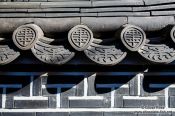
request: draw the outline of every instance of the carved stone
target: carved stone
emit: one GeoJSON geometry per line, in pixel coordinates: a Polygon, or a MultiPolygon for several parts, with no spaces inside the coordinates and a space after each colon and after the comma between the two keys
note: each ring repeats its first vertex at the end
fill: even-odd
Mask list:
{"type": "Polygon", "coordinates": [[[64,46],[55,46],[44,43],[40,41],[37,41],[35,45],[33,46],[31,50],[32,50],[32,52],[35,56],[37,58],[41,61],[49,64],[56,64],[60,65],[65,63],[72,59],[74,57],[75,53],[71,52],[67,49],[64,48],[64,46]]]}
{"type": "MultiPolygon", "coordinates": [[[[51,38],[44,37],[44,33],[40,27],[34,24],[26,24],[28,25],[23,25],[16,29],[13,34],[13,40],[16,46],[23,50],[26,50],[31,49],[36,58],[37,58],[41,61],[50,64],[63,64],[67,62],[73,58],[75,54],[75,53],[70,51],[62,46],[50,45],[51,42],[56,41],[53,39],[49,39],[51,38]]],[[[106,65],[114,65],[118,63],[123,60],[126,56],[127,53],[122,51],[123,50],[118,49],[114,46],[109,46],[99,45],[103,40],[93,38],[93,34],[92,32],[87,26],[83,25],[77,25],[70,30],[68,34],[68,40],[72,47],[78,51],[84,51],[84,52],[88,58],[89,58],[93,61],[99,64],[106,65]]],[[[136,26],[128,24],[124,25],[119,35],[120,35],[122,43],[131,51],[139,51],[137,52],[146,59],[155,63],[169,63],[175,60],[175,50],[172,48],[170,48],[166,45],[159,45],[149,44],[149,43],[146,39],[146,35],[144,31],[140,28],[136,26]]],[[[0,64],[6,64],[12,61],[18,57],[19,53],[12,50],[8,47],[8,46],[1,50],[1,57],[2,63],[0,64]],[[5,50],[9,53],[7,53],[3,50],[7,48],[12,51],[5,50]],[[12,58],[7,57],[6,61],[5,58],[6,55],[11,57],[12,58]],[[13,57],[9,56],[11,55],[15,55],[13,57]]],[[[171,33],[171,37],[173,40],[175,27],[173,27],[170,33],[171,33]]]]}
{"type": "Polygon", "coordinates": [[[100,64],[105,65],[114,65],[118,63],[123,60],[126,56],[127,53],[122,51],[119,49],[118,49],[114,46],[105,46],[92,43],[84,52],[88,58],[89,58],[93,61],[100,64]]]}
{"type": "Polygon", "coordinates": [[[28,25],[23,25],[19,27],[14,31],[13,36],[13,41],[18,48],[22,50],[28,50],[32,48],[36,42],[38,40],[44,36],[43,32],[40,27],[34,24],[26,24],[28,25]]]}
{"type": "Polygon", "coordinates": [[[9,63],[15,60],[20,54],[20,53],[15,51],[12,49],[10,49],[8,45],[0,45],[0,65],[4,65],[9,63]]]}
{"type": "Polygon", "coordinates": [[[140,28],[136,26],[127,24],[128,25],[124,25],[122,30],[120,34],[120,39],[121,37],[122,42],[125,46],[127,48],[131,51],[138,51],[145,43],[146,39],[146,35],[144,31],[140,28]]]}
{"type": "Polygon", "coordinates": [[[72,47],[78,51],[83,51],[89,47],[93,40],[93,34],[92,32],[87,26],[83,25],[78,25],[74,27],[69,31],[68,36],[69,43],[73,46],[72,47]]]}
{"type": "Polygon", "coordinates": [[[139,50],[139,54],[145,58],[146,59],[152,62],[157,63],[170,63],[175,60],[175,50],[173,48],[169,48],[169,47],[163,44],[161,45],[147,44],[145,45],[139,50]]]}
{"type": "Polygon", "coordinates": [[[175,26],[171,29],[170,34],[170,36],[174,43],[175,41],[175,26]]]}

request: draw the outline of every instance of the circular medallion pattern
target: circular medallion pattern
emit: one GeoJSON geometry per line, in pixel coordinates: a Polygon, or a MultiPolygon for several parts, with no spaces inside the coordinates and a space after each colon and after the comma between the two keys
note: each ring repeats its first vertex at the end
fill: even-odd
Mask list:
{"type": "Polygon", "coordinates": [[[123,43],[129,50],[134,51],[138,51],[145,43],[146,39],[146,35],[144,31],[140,28],[136,26],[132,25],[126,25],[122,31],[121,34],[121,39],[123,43]]]}
{"type": "Polygon", "coordinates": [[[93,40],[93,34],[92,32],[87,26],[83,25],[78,25],[74,27],[69,31],[68,38],[69,42],[72,46],[72,47],[78,51],[82,51],[88,48],[92,42],[93,40]]]}
{"type": "Polygon", "coordinates": [[[174,43],[175,41],[175,26],[171,29],[170,36],[174,43]]]}
{"type": "Polygon", "coordinates": [[[26,24],[28,25],[23,25],[19,27],[14,31],[13,36],[13,41],[18,48],[22,50],[27,50],[32,48],[38,39],[39,39],[44,36],[43,32],[40,27],[34,24],[26,24]]]}

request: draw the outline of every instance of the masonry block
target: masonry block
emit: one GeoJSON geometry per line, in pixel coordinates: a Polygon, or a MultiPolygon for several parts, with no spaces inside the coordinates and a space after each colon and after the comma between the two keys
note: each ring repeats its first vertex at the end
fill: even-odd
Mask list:
{"type": "Polygon", "coordinates": [[[70,116],[103,116],[103,113],[101,112],[77,112],[73,113],[70,113],[70,116]]]}
{"type": "Polygon", "coordinates": [[[144,109],[153,108],[161,108],[161,109],[165,107],[164,97],[160,97],[156,100],[142,99],[143,100],[135,99],[124,99],[124,100],[123,104],[124,102],[124,107],[127,108],[146,108],[144,109]]]}
{"type": "Polygon", "coordinates": [[[106,112],[105,111],[104,116],[137,116],[137,113],[133,113],[125,112],[106,112]]]}
{"type": "Polygon", "coordinates": [[[40,113],[36,113],[36,116],[69,116],[69,113],[65,112],[44,112],[40,113]]]}
{"type": "Polygon", "coordinates": [[[17,100],[14,102],[14,106],[15,108],[24,109],[31,109],[44,108],[48,108],[48,101],[46,100],[17,100]]]}
{"type": "Polygon", "coordinates": [[[2,116],[35,116],[35,113],[29,113],[17,112],[13,113],[15,112],[9,112],[7,113],[2,113],[2,116]]]}
{"type": "Polygon", "coordinates": [[[104,107],[104,101],[102,100],[69,100],[70,106],[72,108],[94,108],[92,107],[96,108],[100,108],[104,107]]]}

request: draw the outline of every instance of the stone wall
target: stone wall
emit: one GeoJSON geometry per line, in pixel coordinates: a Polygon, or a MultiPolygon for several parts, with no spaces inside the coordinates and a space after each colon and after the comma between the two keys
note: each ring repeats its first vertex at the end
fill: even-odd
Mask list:
{"type": "Polygon", "coordinates": [[[132,71],[126,72],[119,71],[111,72],[45,72],[7,72],[1,73],[0,90],[1,90],[0,111],[2,116],[20,115],[43,116],[47,115],[60,116],[90,116],[88,115],[97,116],[154,116],[170,116],[174,115],[175,100],[174,93],[175,88],[174,84],[175,80],[174,76],[174,72],[168,71],[164,71],[157,73],[157,69],[152,68],[145,70],[136,72],[136,71],[130,72],[132,71]]]}
{"type": "Polygon", "coordinates": [[[175,116],[175,72],[174,68],[175,54],[175,17],[174,19],[175,12],[174,8],[175,4],[175,0],[79,0],[0,0],[0,116],[95,116],[175,116]]]}

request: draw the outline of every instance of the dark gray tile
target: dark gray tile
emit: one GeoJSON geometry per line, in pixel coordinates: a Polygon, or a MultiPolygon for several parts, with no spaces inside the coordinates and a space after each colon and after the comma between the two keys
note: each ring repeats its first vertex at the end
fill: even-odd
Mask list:
{"type": "Polygon", "coordinates": [[[69,113],[63,112],[45,112],[41,113],[36,113],[36,116],[69,116],[69,113]]]}
{"type": "Polygon", "coordinates": [[[15,112],[16,113],[12,112],[8,112],[10,113],[2,113],[2,116],[35,116],[35,113],[27,113],[15,112]]]}
{"type": "Polygon", "coordinates": [[[70,116],[103,116],[103,113],[97,112],[77,112],[73,113],[70,113],[70,116]]]}
{"type": "Polygon", "coordinates": [[[92,107],[100,108],[104,107],[104,103],[103,100],[69,100],[70,106],[72,108],[94,108],[92,107]]]}
{"type": "Polygon", "coordinates": [[[104,116],[137,116],[137,113],[133,113],[121,112],[110,112],[106,113],[105,111],[104,116]]]}
{"type": "Polygon", "coordinates": [[[48,101],[46,100],[19,100],[14,102],[14,107],[17,108],[23,108],[21,109],[30,108],[32,109],[37,108],[48,108],[48,101]]]}

